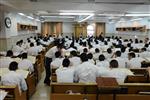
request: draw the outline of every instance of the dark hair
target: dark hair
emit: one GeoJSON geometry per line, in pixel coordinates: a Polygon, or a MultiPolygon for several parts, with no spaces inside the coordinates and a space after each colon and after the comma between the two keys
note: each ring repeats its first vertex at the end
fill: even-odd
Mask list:
{"type": "Polygon", "coordinates": [[[118,61],[116,60],[111,60],[110,63],[110,68],[118,68],[118,61]]]}
{"type": "Polygon", "coordinates": [[[12,57],[13,55],[13,51],[12,50],[8,50],[6,56],[8,57],[12,57]]]}
{"type": "Polygon", "coordinates": [[[100,51],[97,47],[95,50],[96,53],[99,53],[100,51]]]}
{"type": "Polygon", "coordinates": [[[140,50],[145,51],[146,51],[146,48],[143,48],[140,50]]]}
{"type": "Polygon", "coordinates": [[[88,59],[92,59],[93,58],[93,54],[92,53],[88,53],[87,55],[88,59]]]}
{"type": "Polygon", "coordinates": [[[83,50],[83,53],[87,53],[88,51],[87,47],[86,49],[85,47],[83,50]]]}
{"type": "Polygon", "coordinates": [[[121,51],[116,51],[115,55],[118,57],[122,56],[121,55],[121,51]]]}
{"type": "Polygon", "coordinates": [[[30,43],[30,47],[33,47],[34,45],[34,43],[30,43]]]}
{"type": "Polygon", "coordinates": [[[22,60],[23,59],[27,58],[27,53],[22,53],[21,58],[22,56],[22,60]]]}
{"type": "Polygon", "coordinates": [[[107,51],[109,54],[113,52],[112,51],[111,48],[108,48],[107,51]]]}
{"type": "Polygon", "coordinates": [[[15,61],[14,61],[10,63],[9,68],[10,71],[16,71],[18,68],[18,63],[15,61]]]}
{"type": "Polygon", "coordinates": [[[56,53],[55,51],[55,57],[58,58],[61,56],[61,52],[57,51],[56,53]]]}
{"type": "Polygon", "coordinates": [[[136,56],[134,52],[130,52],[132,53],[128,53],[128,57],[129,56],[133,58],[137,57],[136,56]]]}
{"type": "Polygon", "coordinates": [[[70,52],[71,55],[76,56],[77,56],[77,52],[74,50],[70,52]]]}
{"type": "Polygon", "coordinates": [[[127,48],[123,47],[121,48],[121,52],[123,52],[124,53],[126,49],[127,48]]]}
{"type": "Polygon", "coordinates": [[[105,57],[102,53],[99,57],[99,61],[104,61],[105,59],[105,57]]]}
{"type": "Polygon", "coordinates": [[[68,67],[70,64],[70,60],[67,58],[65,58],[62,63],[63,67],[68,67]]]}
{"type": "Polygon", "coordinates": [[[80,56],[81,61],[83,62],[88,61],[88,58],[86,53],[82,53],[80,56]]]}

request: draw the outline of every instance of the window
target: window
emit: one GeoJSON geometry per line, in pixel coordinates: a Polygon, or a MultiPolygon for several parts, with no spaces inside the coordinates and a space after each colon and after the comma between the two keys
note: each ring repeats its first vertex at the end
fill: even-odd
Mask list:
{"type": "Polygon", "coordinates": [[[87,36],[91,36],[89,37],[94,36],[95,30],[95,24],[91,24],[87,26],[87,36]]]}

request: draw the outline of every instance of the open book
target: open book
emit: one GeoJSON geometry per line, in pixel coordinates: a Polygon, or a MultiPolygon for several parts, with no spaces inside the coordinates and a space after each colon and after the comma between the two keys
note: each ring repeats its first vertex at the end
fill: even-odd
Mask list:
{"type": "Polygon", "coordinates": [[[8,93],[3,90],[0,90],[0,100],[4,100],[5,96],[6,97],[7,94],[8,93]]]}

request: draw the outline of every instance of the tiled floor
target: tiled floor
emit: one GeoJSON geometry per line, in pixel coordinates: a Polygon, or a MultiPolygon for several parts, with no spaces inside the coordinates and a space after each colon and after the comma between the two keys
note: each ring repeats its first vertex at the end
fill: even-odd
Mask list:
{"type": "Polygon", "coordinates": [[[50,100],[50,96],[49,98],[50,94],[50,86],[46,86],[43,82],[44,82],[45,75],[45,71],[44,73],[43,71],[42,78],[38,84],[36,90],[35,94],[29,99],[32,100],[50,100]]]}

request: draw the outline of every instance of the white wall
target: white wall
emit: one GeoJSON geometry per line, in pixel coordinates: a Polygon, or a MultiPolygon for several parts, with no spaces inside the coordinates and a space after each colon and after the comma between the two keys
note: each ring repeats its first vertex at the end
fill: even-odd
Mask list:
{"type": "Polygon", "coordinates": [[[72,35],[73,32],[74,34],[74,28],[73,24],[75,23],[72,22],[63,22],[62,29],[63,27],[63,36],[67,36],[71,37],[72,35]]]}
{"type": "Polygon", "coordinates": [[[38,22],[36,21],[23,16],[21,16],[15,13],[4,12],[0,12],[0,19],[2,31],[1,29],[0,34],[0,48],[1,46],[0,50],[3,51],[1,50],[6,50],[11,49],[12,45],[14,45],[16,42],[17,41],[21,39],[26,40],[26,38],[31,37],[29,36],[34,36],[38,35],[35,33],[41,33],[41,22],[38,22]],[[28,25],[33,25],[38,26],[38,30],[34,31],[18,31],[17,28],[17,23],[28,25]],[[5,25],[4,20],[7,16],[8,17],[11,19],[11,23],[12,23],[10,28],[7,28],[5,25]]]}

